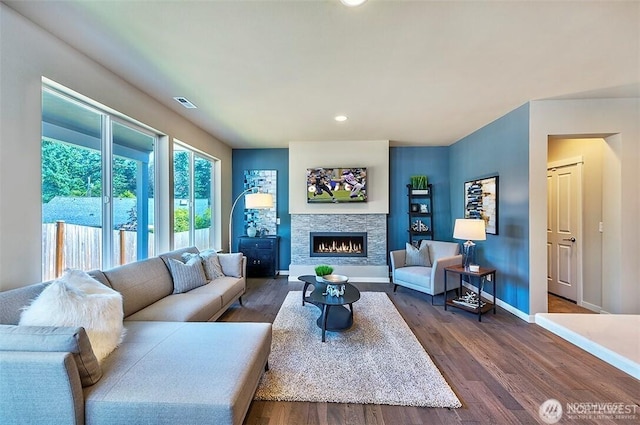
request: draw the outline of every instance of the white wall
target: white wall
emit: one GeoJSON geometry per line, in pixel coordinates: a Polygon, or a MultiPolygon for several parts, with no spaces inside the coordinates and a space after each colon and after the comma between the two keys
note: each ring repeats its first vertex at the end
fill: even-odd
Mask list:
{"type": "Polygon", "coordinates": [[[640,225],[637,217],[640,206],[640,122],[640,99],[630,99],[605,99],[538,101],[531,102],[530,115],[530,199],[539,201],[530,203],[530,314],[547,311],[546,254],[546,178],[547,144],[549,136],[584,137],[596,135],[603,137],[606,142],[603,158],[603,287],[602,308],[611,313],[640,314],[640,287],[637,283],[640,273],[640,225]]]}
{"type": "MultiPolygon", "coordinates": [[[[221,166],[219,178],[222,183],[221,200],[231,199],[231,175],[231,149],[157,101],[35,25],[4,5],[0,4],[0,255],[0,291],[41,281],[41,179],[40,166],[41,132],[41,78],[46,77],[154,128],[163,133],[183,141],[219,159],[221,166]]],[[[222,204],[222,217],[228,217],[230,208],[230,200],[222,204]]],[[[170,143],[159,143],[162,149],[169,150],[170,143]]],[[[169,198],[160,206],[169,210],[169,198]]],[[[226,247],[227,241],[225,231],[221,245],[226,247]]]]}
{"type": "Polygon", "coordinates": [[[329,141],[307,142],[289,142],[289,214],[388,214],[389,210],[389,140],[379,141],[329,141]],[[306,200],[306,169],[318,167],[367,167],[367,203],[332,204],[308,204],[306,200]]]}

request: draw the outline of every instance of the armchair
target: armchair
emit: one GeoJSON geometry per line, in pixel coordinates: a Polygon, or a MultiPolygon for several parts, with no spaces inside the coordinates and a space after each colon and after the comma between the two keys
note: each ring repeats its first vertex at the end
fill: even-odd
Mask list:
{"type": "Polygon", "coordinates": [[[393,288],[394,293],[398,285],[402,286],[431,295],[431,301],[433,305],[433,296],[444,292],[444,268],[450,266],[462,264],[462,256],[459,252],[459,244],[452,242],[436,241],[426,240],[425,242],[428,246],[429,255],[432,265],[431,267],[422,266],[406,265],[406,250],[395,250],[390,252],[390,256],[393,288]]]}

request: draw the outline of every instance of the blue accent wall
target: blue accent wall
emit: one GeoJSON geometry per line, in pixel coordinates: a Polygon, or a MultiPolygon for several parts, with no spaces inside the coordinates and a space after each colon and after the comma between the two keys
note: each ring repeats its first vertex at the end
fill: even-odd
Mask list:
{"type": "Polygon", "coordinates": [[[410,176],[415,175],[426,175],[433,191],[433,209],[435,240],[451,240],[452,231],[450,208],[449,168],[449,147],[391,147],[390,152],[390,205],[388,219],[388,250],[404,249],[408,236],[409,221],[408,216],[409,205],[406,185],[410,183],[410,176]]]}
{"type": "MultiPolygon", "coordinates": [[[[388,250],[402,249],[408,238],[408,203],[406,187],[412,175],[425,174],[433,187],[435,223],[434,228],[436,240],[453,241],[453,224],[456,218],[462,218],[464,213],[464,181],[499,175],[499,212],[498,235],[487,235],[487,241],[478,241],[477,260],[481,265],[495,267],[497,271],[497,297],[524,313],[529,313],[529,156],[529,104],[527,103],[448,147],[390,147],[390,201],[388,220],[388,250]]],[[[288,149],[251,149],[247,150],[233,150],[233,175],[232,190],[234,198],[243,190],[243,169],[274,169],[278,171],[277,214],[281,221],[277,233],[280,237],[279,270],[287,270],[291,260],[291,220],[288,212],[289,192],[288,149]]],[[[239,205],[234,213],[234,247],[237,247],[237,236],[243,234],[242,209],[239,205]]]]}
{"type": "MultiPolygon", "coordinates": [[[[497,269],[496,286],[497,297],[522,312],[529,313],[529,171],[529,104],[527,103],[457,142],[449,148],[449,177],[451,196],[451,223],[464,216],[464,181],[499,175],[498,228],[498,235],[487,235],[487,240],[477,242],[476,254],[478,263],[484,266],[491,266],[497,269]]],[[[491,288],[484,288],[491,293],[491,288]]]]}
{"type": "MultiPolygon", "coordinates": [[[[243,169],[260,169],[277,170],[277,217],[280,218],[280,223],[277,227],[277,235],[280,236],[278,270],[288,270],[291,259],[291,219],[288,211],[289,199],[289,173],[288,164],[289,160],[288,149],[234,149],[232,153],[233,180],[232,185],[233,201],[244,190],[243,169]]],[[[241,199],[233,213],[233,249],[237,250],[238,242],[237,238],[245,233],[243,225],[243,204],[241,199]]]]}

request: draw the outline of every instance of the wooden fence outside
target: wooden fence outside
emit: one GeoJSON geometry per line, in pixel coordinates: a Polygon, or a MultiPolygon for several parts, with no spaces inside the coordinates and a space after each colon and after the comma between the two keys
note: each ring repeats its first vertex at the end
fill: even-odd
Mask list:
{"type": "MultiPolygon", "coordinates": [[[[60,275],[64,269],[69,268],[84,270],[102,269],[102,228],[75,225],[62,222],[57,223],[44,223],[42,230],[42,246],[43,260],[42,267],[43,281],[54,279],[60,275]]],[[[114,257],[119,264],[126,264],[137,260],[137,232],[133,231],[115,230],[113,235],[114,245],[114,257]]],[[[210,229],[197,229],[195,233],[196,241],[195,245],[201,249],[209,248],[209,235],[210,229]]],[[[189,247],[189,232],[174,233],[174,247],[189,247]]],[[[149,257],[155,256],[155,239],[153,233],[149,233],[148,248],[149,257]]]]}

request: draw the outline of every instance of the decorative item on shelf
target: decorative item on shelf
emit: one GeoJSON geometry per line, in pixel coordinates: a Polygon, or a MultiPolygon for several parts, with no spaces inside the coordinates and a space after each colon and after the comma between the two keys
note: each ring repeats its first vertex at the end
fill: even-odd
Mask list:
{"type": "Polygon", "coordinates": [[[331,275],[333,272],[333,267],[329,265],[324,264],[320,264],[320,265],[315,266],[316,281],[318,282],[325,283],[324,276],[331,275]]]}
{"type": "Polygon", "coordinates": [[[410,177],[411,184],[412,188],[412,193],[417,195],[422,194],[428,194],[427,176],[423,175],[416,175],[410,177]]]}
{"type": "Polygon", "coordinates": [[[252,223],[251,222],[247,229],[247,235],[250,237],[255,237],[257,234],[257,230],[254,224],[252,223]]]}
{"type": "Polygon", "coordinates": [[[456,239],[466,240],[463,245],[463,263],[465,270],[470,270],[469,265],[476,264],[475,259],[475,243],[472,241],[486,240],[485,221],[481,219],[456,219],[454,227],[454,232],[453,237],[456,239]]]}
{"type": "Polygon", "coordinates": [[[322,294],[334,297],[338,297],[344,295],[345,289],[345,285],[348,281],[348,277],[343,275],[337,275],[331,274],[323,276],[323,281],[327,284],[325,293],[322,294]]]}
{"type": "Polygon", "coordinates": [[[416,212],[420,212],[421,206],[421,205],[416,203],[412,203],[411,206],[411,212],[418,213],[416,212]]]}
{"type": "Polygon", "coordinates": [[[483,307],[487,304],[483,301],[479,300],[476,293],[467,291],[465,295],[451,301],[457,304],[466,306],[467,307],[475,309],[479,307],[483,307]]]}
{"type": "Polygon", "coordinates": [[[421,204],[419,205],[420,209],[420,213],[429,213],[428,205],[426,204],[421,204]]]}
{"type": "Polygon", "coordinates": [[[412,231],[419,232],[427,232],[429,231],[429,227],[424,224],[421,220],[417,220],[412,224],[411,229],[412,231]]]}

